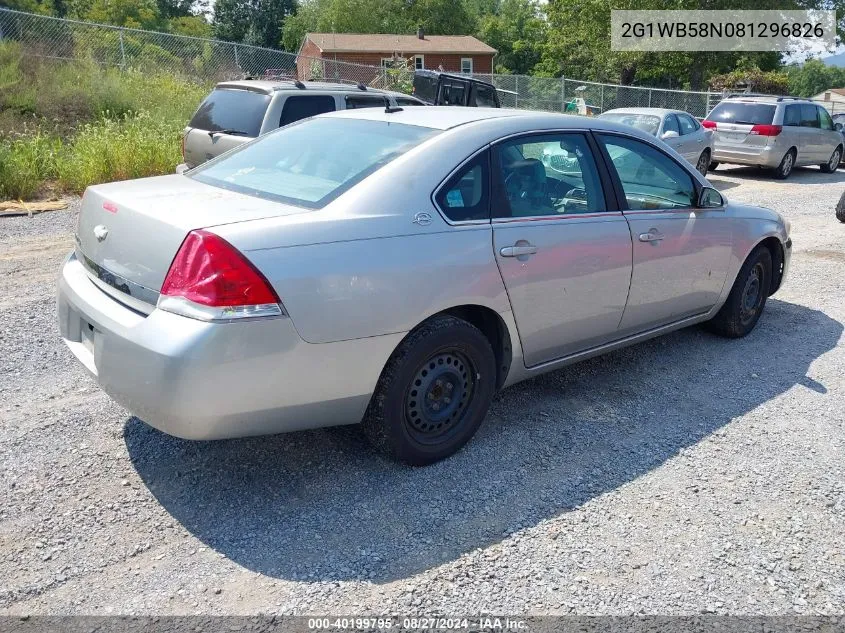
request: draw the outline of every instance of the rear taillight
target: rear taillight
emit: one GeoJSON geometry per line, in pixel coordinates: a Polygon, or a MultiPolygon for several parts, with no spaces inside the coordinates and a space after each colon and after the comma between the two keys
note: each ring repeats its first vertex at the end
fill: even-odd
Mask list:
{"type": "Polygon", "coordinates": [[[701,122],[703,127],[707,129],[716,129],[717,127],[717,123],[713,121],[708,120],[704,120],[701,122]]]}
{"type": "Polygon", "coordinates": [[[782,126],[778,125],[758,124],[753,126],[748,135],[757,135],[771,137],[776,137],[782,132],[782,126]]]}
{"type": "Polygon", "coordinates": [[[188,234],[171,264],[161,289],[158,307],[164,310],[203,320],[226,320],[249,317],[279,316],[284,314],[279,297],[264,276],[235,248],[220,236],[204,230],[195,230],[188,234]]]}

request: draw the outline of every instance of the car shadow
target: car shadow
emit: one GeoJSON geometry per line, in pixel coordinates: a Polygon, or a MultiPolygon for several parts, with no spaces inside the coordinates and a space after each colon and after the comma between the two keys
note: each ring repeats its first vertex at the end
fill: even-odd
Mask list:
{"type": "Polygon", "coordinates": [[[707,179],[709,183],[713,185],[718,190],[722,192],[733,188],[738,186],[742,183],[737,183],[726,180],[722,180],[714,177],[713,178],[712,173],[708,173],[707,179]]]}
{"type": "Polygon", "coordinates": [[[708,180],[715,184],[720,176],[738,177],[748,180],[770,181],[776,183],[832,184],[845,183],[845,170],[841,166],[835,173],[822,173],[819,168],[814,166],[806,167],[796,167],[787,180],[779,180],[775,178],[771,169],[749,166],[742,166],[730,164],[721,164],[716,171],[708,172],[708,180]]]}
{"type": "Polygon", "coordinates": [[[247,569],[278,578],[311,581],[367,579],[382,583],[410,576],[499,541],[512,532],[566,512],[651,471],[736,418],[791,389],[808,389],[824,394],[827,388],[806,376],[811,362],[838,345],[844,326],[814,309],[772,299],[755,331],[743,340],[725,340],[695,327],[577,364],[512,387],[498,395],[482,428],[466,448],[452,458],[425,468],[408,468],[377,456],[354,426],[242,440],[195,442],[172,438],[131,417],[125,425],[124,438],[133,465],[154,496],[183,527],[213,549],[247,569]]]}

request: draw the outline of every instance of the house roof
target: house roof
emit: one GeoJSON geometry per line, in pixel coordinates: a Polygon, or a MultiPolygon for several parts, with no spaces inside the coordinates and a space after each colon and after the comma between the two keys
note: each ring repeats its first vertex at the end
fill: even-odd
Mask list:
{"type": "Polygon", "coordinates": [[[494,54],[498,51],[472,36],[452,36],[426,35],[423,40],[414,35],[386,34],[324,33],[307,33],[306,38],[311,41],[324,53],[356,53],[360,52],[414,54],[436,53],[477,54],[494,54]]]}
{"type": "Polygon", "coordinates": [[[845,97],[845,88],[832,88],[825,90],[820,93],[813,98],[816,99],[823,99],[826,92],[827,93],[832,93],[840,96],[845,97]]]}

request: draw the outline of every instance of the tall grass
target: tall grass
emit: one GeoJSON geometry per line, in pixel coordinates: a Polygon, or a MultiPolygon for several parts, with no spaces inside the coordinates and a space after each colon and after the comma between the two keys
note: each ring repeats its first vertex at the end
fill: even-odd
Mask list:
{"type": "Polygon", "coordinates": [[[80,192],[90,184],[173,172],[179,160],[180,132],[210,88],[173,74],[142,72],[101,67],[93,62],[54,62],[27,56],[17,43],[0,40],[0,198],[27,198],[37,195],[46,183],[52,183],[67,192],[80,192]]]}

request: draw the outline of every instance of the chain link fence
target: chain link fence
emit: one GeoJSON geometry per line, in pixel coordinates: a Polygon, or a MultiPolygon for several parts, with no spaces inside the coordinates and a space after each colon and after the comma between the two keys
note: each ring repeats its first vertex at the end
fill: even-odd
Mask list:
{"type": "MultiPolygon", "coordinates": [[[[242,78],[248,76],[362,83],[371,87],[401,89],[408,87],[407,79],[391,69],[329,60],[307,58],[282,51],[237,43],[104,25],[37,15],[0,8],[0,39],[19,41],[28,55],[65,60],[88,59],[103,65],[151,71],[171,71],[203,83],[242,78]]],[[[615,108],[626,107],[658,107],[682,110],[700,118],[705,117],[724,95],[716,92],[697,92],[605,84],[573,79],[494,74],[476,76],[490,82],[499,89],[502,106],[593,115],[615,108]]],[[[819,102],[833,112],[845,111],[845,104],[819,102]]]]}

